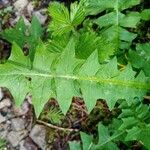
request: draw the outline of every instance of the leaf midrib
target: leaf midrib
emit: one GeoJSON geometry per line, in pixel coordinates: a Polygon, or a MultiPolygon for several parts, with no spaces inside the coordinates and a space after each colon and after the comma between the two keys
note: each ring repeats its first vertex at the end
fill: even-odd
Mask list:
{"type": "Polygon", "coordinates": [[[140,82],[128,81],[121,80],[107,79],[103,79],[97,76],[86,76],[72,75],[66,74],[68,75],[61,75],[50,73],[40,70],[40,72],[35,69],[30,70],[28,69],[29,72],[22,72],[18,73],[20,72],[14,73],[11,72],[8,74],[9,73],[5,74],[1,73],[0,76],[14,76],[21,75],[29,77],[34,77],[34,76],[49,78],[60,78],[68,80],[73,80],[88,81],[92,83],[95,82],[95,83],[104,84],[114,85],[123,86],[129,87],[137,89],[143,89],[148,90],[150,89],[150,85],[147,83],[140,82]],[[35,71],[33,72],[30,71],[35,71]]]}

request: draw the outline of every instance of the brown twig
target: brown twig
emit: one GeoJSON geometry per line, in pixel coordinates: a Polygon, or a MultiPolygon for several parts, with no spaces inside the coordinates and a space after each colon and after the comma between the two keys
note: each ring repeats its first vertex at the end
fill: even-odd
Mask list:
{"type": "Polygon", "coordinates": [[[51,123],[47,123],[41,120],[37,120],[37,123],[42,124],[50,128],[51,128],[64,131],[73,132],[74,131],[75,132],[79,132],[79,130],[77,129],[64,128],[50,124],[51,123]]]}

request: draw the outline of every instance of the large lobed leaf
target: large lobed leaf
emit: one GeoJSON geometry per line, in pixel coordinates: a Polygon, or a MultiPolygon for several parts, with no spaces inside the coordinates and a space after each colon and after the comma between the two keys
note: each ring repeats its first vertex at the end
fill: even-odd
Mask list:
{"type": "Polygon", "coordinates": [[[129,105],[134,97],[140,97],[144,96],[148,89],[150,89],[150,85],[148,82],[148,78],[146,78],[142,72],[135,78],[135,72],[133,72],[130,66],[127,66],[125,70],[121,71],[117,70],[117,62],[116,58],[112,59],[109,63],[102,65],[99,64],[97,51],[94,51],[87,60],[83,63],[74,57],[74,40],[72,39],[64,50],[61,56],[49,52],[46,48],[46,46],[41,43],[37,48],[33,64],[33,68],[31,69],[31,65],[29,57],[24,55],[21,49],[14,43],[13,46],[12,53],[8,61],[4,64],[0,64],[0,85],[9,88],[12,93],[18,104],[20,104],[27,93],[30,92],[33,97],[33,102],[37,115],[39,115],[45,103],[51,96],[55,96],[57,99],[63,112],[66,113],[70,105],[73,96],[82,96],[84,99],[86,104],[89,111],[91,111],[95,104],[98,98],[106,99],[109,106],[112,109],[118,99],[126,99],[129,105]]]}

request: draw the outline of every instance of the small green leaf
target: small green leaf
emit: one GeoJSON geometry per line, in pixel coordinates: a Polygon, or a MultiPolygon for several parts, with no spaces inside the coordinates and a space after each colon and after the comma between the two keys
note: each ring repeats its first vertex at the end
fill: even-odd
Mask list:
{"type": "Polygon", "coordinates": [[[82,59],[86,59],[90,56],[93,51],[97,49],[98,45],[98,39],[97,35],[93,32],[87,32],[80,34],[78,41],[77,41],[75,46],[76,52],[75,50],[76,56],[77,58],[82,59]]]}
{"type": "Polygon", "coordinates": [[[22,49],[26,41],[25,33],[26,31],[26,26],[24,22],[23,18],[20,18],[15,27],[14,28],[10,28],[3,31],[1,34],[3,37],[4,38],[10,42],[12,42],[10,43],[16,42],[22,49]]]}
{"type": "Polygon", "coordinates": [[[130,12],[130,13],[125,16],[125,17],[120,20],[120,26],[124,27],[135,28],[136,28],[136,27],[139,22],[141,18],[139,13],[137,12],[130,12]]]}
{"type": "Polygon", "coordinates": [[[0,149],[2,150],[6,148],[6,141],[0,138],[0,149]]]}
{"type": "Polygon", "coordinates": [[[15,43],[13,43],[12,48],[11,56],[10,56],[9,60],[14,61],[16,62],[14,63],[20,63],[27,67],[30,67],[30,61],[28,56],[25,57],[25,56],[21,48],[15,43]]]}
{"type": "Polygon", "coordinates": [[[149,140],[150,134],[150,127],[147,127],[143,129],[142,130],[139,135],[139,138],[137,139],[141,140],[145,147],[149,150],[150,148],[150,144],[149,140]]]}
{"type": "Polygon", "coordinates": [[[125,138],[126,141],[130,141],[137,140],[139,135],[140,135],[141,129],[139,127],[135,126],[132,126],[134,127],[128,130],[127,131],[127,136],[125,138]]]}
{"type": "Polygon", "coordinates": [[[129,8],[130,8],[139,4],[140,4],[140,0],[129,0],[131,1],[125,0],[115,0],[118,1],[119,10],[123,10],[129,8]]]}
{"type": "Polygon", "coordinates": [[[81,132],[80,131],[81,138],[83,145],[82,143],[83,150],[92,150],[94,145],[93,141],[92,143],[93,138],[89,135],[85,134],[87,133],[81,132]]]}
{"type": "Polygon", "coordinates": [[[123,122],[123,123],[120,127],[119,129],[121,130],[125,129],[130,128],[138,123],[138,120],[134,117],[130,117],[126,118],[122,118],[123,122]]]}
{"type": "Polygon", "coordinates": [[[146,21],[150,20],[150,9],[144,9],[141,13],[141,18],[146,21]]]}
{"type": "Polygon", "coordinates": [[[49,30],[52,31],[53,31],[53,35],[61,35],[72,30],[74,28],[71,25],[69,13],[68,9],[63,5],[65,4],[61,4],[57,2],[52,2],[54,3],[51,3],[48,9],[49,13],[52,18],[52,21],[49,26],[49,30]]]}
{"type": "Polygon", "coordinates": [[[137,44],[136,49],[136,51],[134,51],[130,50],[129,54],[129,58],[133,67],[138,68],[143,70],[146,76],[150,76],[150,53],[149,48],[150,50],[150,45],[149,43],[146,43],[142,44],[137,44]]]}
{"type": "Polygon", "coordinates": [[[118,20],[122,20],[122,19],[124,16],[125,15],[121,13],[117,14],[116,12],[111,12],[107,14],[102,16],[95,20],[95,24],[96,22],[101,28],[107,26],[113,25],[117,25],[117,18],[115,17],[118,17],[118,20]]]}
{"type": "Polygon", "coordinates": [[[83,5],[80,4],[82,4],[80,1],[79,5],[76,1],[75,3],[71,4],[70,9],[70,19],[73,26],[76,26],[80,24],[85,18],[85,11],[83,5]]]}
{"type": "Polygon", "coordinates": [[[101,124],[100,123],[98,127],[99,139],[98,144],[96,145],[94,149],[97,150],[107,150],[105,149],[109,150],[113,150],[111,149],[115,150],[119,150],[118,146],[117,148],[117,143],[116,145],[113,141],[117,138],[123,134],[121,133],[119,134],[114,136],[110,136],[108,130],[108,128],[101,124]]]}
{"type": "Polygon", "coordinates": [[[81,147],[79,142],[73,141],[71,142],[69,142],[69,146],[70,150],[81,150],[81,147]]]}
{"type": "Polygon", "coordinates": [[[7,40],[12,43],[14,42],[23,49],[24,46],[27,46],[29,49],[29,54],[31,62],[33,63],[35,52],[36,46],[37,46],[41,36],[42,36],[43,33],[42,32],[43,30],[40,24],[40,23],[36,17],[35,16],[32,18],[31,25],[30,27],[26,25],[25,24],[23,18],[22,18],[19,20],[14,28],[7,29],[2,32],[2,36],[7,40]]]}

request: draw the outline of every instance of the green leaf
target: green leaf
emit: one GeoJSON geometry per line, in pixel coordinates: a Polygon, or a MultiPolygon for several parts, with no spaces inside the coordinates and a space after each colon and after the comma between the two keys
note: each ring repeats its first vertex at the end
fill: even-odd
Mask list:
{"type": "MultiPolygon", "coordinates": [[[[125,41],[130,43],[135,39],[137,35],[134,33],[132,33],[123,28],[120,28],[120,40],[125,41]]],[[[120,42],[120,44],[121,44],[121,43],[120,42]]]]}
{"type": "Polygon", "coordinates": [[[132,126],[134,127],[128,130],[127,131],[127,135],[125,139],[127,141],[139,140],[138,139],[139,134],[140,136],[141,130],[139,127],[136,126],[132,126]]]}
{"type": "Polygon", "coordinates": [[[132,117],[134,113],[131,109],[122,109],[122,113],[119,115],[119,119],[120,118],[132,117]]]}
{"type": "Polygon", "coordinates": [[[81,1],[79,4],[76,2],[72,4],[71,3],[70,10],[70,19],[73,26],[76,26],[80,24],[85,18],[85,11],[81,1]]]}
{"type": "Polygon", "coordinates": [[[35,55],[35,59],[33,65],[34,70],[33,68],[31,71],[30,67],[31,63],[28,67],[28,62],[30,61],[29,57],[25,56],[24,55],[20,48],[15,45],[13,47],[11,56],[9,61],[5,64],[4,65],[0,65],[1,74],[0,85],[4,87],[8,87],[13,94],[16,101],[17,105],[20,105],[28,92],[31,92],[33,97],[33,103],[36,109],[36,113],[39,115],[46,101],[50,96],[52,92],[51,89],[51,78],[49,79],[41,72],[41,68],[45,74],[48,70],[50,73],[50,66],[52,62],[52,60],[56,57],[52,54],[48,53],[44,47],[43,45],[39,45],[39,46],[35,55]]]}
{"type": "MultiPolygon", "coordinates": [[[[98,55],[99,61],[100,63],[107,62],[110,58],[111,55],[113,55],[116,49],[115,50],[116,43],[115,39],[114,42],[113,42],[107,38],[107,34],[106,36],[105,34],[104,36],[105,32],[104,31],[102,35],[98,36],[95,32],[84,32],[86,33],[82,33],[79,37],[78,41],[76,43],[76,57],[80,59],[86,59],[90,56],[92,52],[96,50],[98,51],[98,55]]],[[[106,34],[108,33],[108,32],[106,33],[106,34]]]]}
{"type": "Polygon", "coordinates": [[[76,2],[72,4],[71,3],[70,10],[70,14],[69,11],[63,4],[56,2],[51,3],[50,7],[48,8],[49,14],[52,18],[52,21],[50,25],[49,26],[49,31],[52,31],[53,33],[53,35],[61,35],[65,33],[69,32],[73,30],[83,21],[85,17],[85,13],[84,8],[81,1],[79,4],[76,2]]]}
{"type": "Polygon", "coordinates": [[[121,11],[139,4],[140,2],[140,0],[129,0],[131,1],[125,0],[111,0],[111,3],[110,0],[87,0],[87,3],[88,7],[87,7],[89,15],[90,14],[96,14],[101,12],[105,10],[106,9],[110,9],[111,7],[111,9],[115,7],[115,8],[118,7],[118,11],[119,10],[121,11]]]}
{"type": "Polygon", "coordinates": [[[40,38],[41,37],[43,33],[42,32],[43,30],[40,24],[40,23],[36,17],[34,16],[32,19],[31,25],[30,27],[25,25],[23,18],[22,18],[19,20],[14,28],[7,29],[2,32],[2,37],[6,39],[7,40],[12,43],[14,42],[18,44],[18,47],[19,45],[22,49],[25,45],[26,46],[29,48],[29,53],[31,62],[33,62],[35,53],[35,50],[40,38]]]}
{"type": "Polygon", "coordinates": [[[90,56],[93,51],[97,49],[98,44],[97,41],[98,43],[98,38],[96,34],[93,32],[83,32],[85,33],[81,33],[79,37],[77,43],[76,41],[75,49],[76,57],[80,59],[86,59],[90,56]]]}
{"type": "Polygon", "coordinates": [[[133,7],[134,6],[140,4],[140,0],[129,0],[131,1],[125,0],[115,0],[118,1],[119,9],[120,10],[122,10],[133,7]]]}
{"type": "Polygon", "coordinates": [[[126,102],[124,100],[120,106],[121,109],[122,107],[122,112],[119,116],[119,118],[123,121],[121,127],[120,125],[119,130],[124,131],[128,132],[127,133],[124,140],[127,141],[139,140],[141,136],[141,133],[146,126],[147,129],[147,123],[149,123],[150,116],[149,113],[150,108],[147,104],[143,104],[140,100],[136,98],[130,106],[124,103],[126,102]]]}
{"type": "Polygon", "coordinates": [[[149,150],[150,150],[150,144],[149,140],[150,134],[150,127],[147,127],[143,129],[142,130],[139,135],[138,139],[141,140],[145,147],[149,150]]]}
{"type": "Polygon", "coordinates": [[[10,43],[16,42],[22,49],[26,41],[25,33],[26,31],[26,26],[22,17],[17,23],[15,27],[14,28],[10,28],[3,31],[1,34],[3,37],[4,38],[10,42],[12,42],[10,43]]]}
{"type": "Polygon", "coordinates": [[[52,52],[57,53],[61,53],[64,49],[68,43],[70,39],[70,35],[68,34],[64,34],[62,35],[53,37],[53,38],[48,40],[48,42],[46,42],[46,46],[49,51],[52,52]]]}
{"type": "MultiPolygon", "coordinates": [[[[95,0],[94,1],[88,0],[83,0],[78,3],[71,4],[70,11],[66,8],[63,4],[54,2],[50,5],[49,10],[50,16],[52,17],[52,21],[49,27],[49,30],[52,31],[52,35],[62,35],[65,33],[71,33],[71,35],[78,37],[75,50],[76,50],[76,54],[77,58],[83,59],[87,59],[91,54],[94,50],[98,49],[99,59],[99,63],[108,62],[110,57],[117,53],[121,49],[128,49],[130,46],[132,41],[136,38],[136,34],[128,31],[128,30],[124,28],[136,28],[137,25],[141,18],[139,12],[130,12],[125,15],[121,11],[128,8],[133,7],[141,2],[138,0],[126,1],[128,0],[112,0],[111,4],[108,0],[103,0],[99,1],[95,0]],[[95,11],[98,13],[104,11],[105,10],[109,12],[94,20],[94,24],[95,23],[99,25],[99,30],[93,32],[93,28],[92,25],[94,25],[91,19],[91,26],[85,32],[85,27],[79,27],[79,29],[76,27],[82,23],[86,17],[90,14],[96,14],[90,12],[95,11]]],[[[61,48],[59,49],[54,45],[57,51],[62,51],[61,48]]],[[[88,19],[85,20],[88,21],[88,19]]]]}
{"type": "Polygon", "coordinates": [[[29,44],[30,49],[29,53],[31,61],[32,62],[33,62],[35,53],[36,47],[38,44],[40,38],[42,34],[43,30],[38,19],[34,16],[32,19],[30,30],[30,35],[27,39],[27,41],[29,44]]]}
{"type": "Polygon", "coordinates": [[[69,146],[70,150],[81,150],[81,147],[79,142],[73,141],[71,142],[69,142],[69,146]]]}
{"type": "Polygon", "coordinates": [[[112,59],[109,63],[100,65],[98,61],[98,56],[97,51],[93,52],[86,61],[81,63],[81,61],[75,58],[75,48],[74,41],[72,38],[59,58],[56,53],[52,53],[48,51],[43,43],[39,43],[39,45],[36,50],[35,57],[32,68],[31,70],[31,65],[29,57],[24,55],[20,48],[14,44],[13,48],[12,53],[9,60],[4,64],[0,64],[0,86],[9,88],[17,103],[17,104],[21,104],[22,100],[29,91],[33,97],[33,102],[37,115],[39,115],[44,105],[49,98],[53,95],[57,99],[62,110],[65,115],[70,105],[73,96],[82,96],[86,103],[88,110],[91,111],[95,104],[97,99],[101,98],[106,100],[110,109],[112,109],[118,99],[126,99],[129,105],[135,96],[140,98],[144,96],[146,92],[150,89],[149,78],[146,78],[142,72],[135,79],[135,72],[133,72],[131,67],[127,66],[125,70],[121,71],[117,70],[117,62],[116,58],[112,59]],[[54,86],[51,85],[54,84],[54,86]]]}
{"type": "Polygon", "coordinates": [[[72,80],[70,80],[68,79],[73,77],[73,70],[75,69],[75,65],[76,65],[74,57],[75,57],[74,43],[72,39],[68,44],[61,56],[57,65],[56,72],[57,75],[61,77],[60,78],[56,78],[55,83],[56,81],[56,85],[57,99],[59,103],[60,107],[65,114],[68,110],[69,106],[70,106],[72,97],[78,95],[78,94],[76,90],[74,85],[74,81],[72,80]],[[63,77],[63,76],[68,78],[67,80],[64,78],[63,77]]]}
{"type": "Polygon", "coordinates": [[[138,120],[134,117],[129,117],[127,118],[122,118],[123,123],[120,127],[119,129],[121,130],[125,129],[130,128],[138,123],[138,120]]]}
{"type": "Polygon", "coordinates": [[[149,48],[150,50],[150,45],[149,43],[145,43],[143,44],[137,44],[136,49],[136,51],[134,51],[130,50],[129,53],[129,60],[130,60],[132,65],[134,66],[132,67],[138,68],[143,70],[146,76],[150,76],[150,53],[149,48]]]}
{"type": "Polygon", "coordinates": [[[5,149],[6,145],[6,141],[0,138],[0,149],[5,149]]]}
{"type": "Polygon", "coordinates": [[[109,57],[114,55],[115,54],[119,53],[120,50],[129,48],[132,42],[136,37],[137,35],[134,33],[128,31],[129,29],[127,28],[136,28],[141,18],[140,13],[136,12],[131,12],[133,11],[126,13],[122,12],[123,10],[134,6],[140,3],[140,0],[133,0],[129,1],[125,0],[111,0],[111,2],[107,0],[98,1],[96,0],[93,1],[89,0],[89,5],[87,6],[92,8],[90,9],[99,9],[99,12],[106,11],[106,13],[105,13],[98,18],[97,17],[94,21],[99,27],[100,36],[101,38],[99,47],[99,61],[102,63],[109,60],[109,57]]]}
{"type": "Polygon", "coordinates": [[[49,26],[49,30],[54,32],[52,33],[55,35],[60,35],[70,31],[73,29],[71,25],[69,13],[68,9],[67,9],[64,5],[57,2],[52,2],[54,3],[51,3],[48,9],[49,13],[52,18],[52,21],[50,25],[49,26]]]}
{"type": "Polygon", "coordinates": [[[116,138],[117,138],[123,134],[121,133],[117,135],[116,135],[112,136],[114,135],[110,136],[109,133],[108,128],[101,124],[100,123],[98,127],[99,139],[98,144],[96,145],[94,149],[97,150],[107,150],[105,149],[109,150],[113,150],[111,149],[115,150],[119,150],[120,149],[116,146],[118,145],[113,142],[116,138]]]}
{"type": "Polygon", "coordinates": [[[120,26],[125,27],[132,28],[136,28],[136,26],[139,22],[141,18],[139,13],[137,12],[131,12],[129,13],[124,17],[120,20],[120,26]]]}
{"type": "Polygon", "coordinates": [[[138,118],[143,119],[147,117],[148,115],[149,117],[149,113],[150,107],[146,105],[140,104],[138,108],[137,106],[136,112],[138,113],[138,118]]]}
{"type": "MultiPolygon", "coordinates": [[[[82,92],[84,99],[85,102],[89,111],[91,111],[95,105],[97,101],[93,102],[93,99],[97,99],[99,98],[99,94],[98,93],[99,89],[98,86],[91,81],[89,80],[90,81],[86,81],[82,80],[84,81],[79,81],[82,91],[82,92]],[[96,90],[91,90],[91,89],[95,89],[96,90]]],[[[86,77],[94,76],[97,72],[98,71],[100,66],[98,60],[98,55],[97,51],[96,51],[91,54],[91,55],[81,67],[80,69],[79,76],[88,76],[86,77]]]]}
{"type": "Polygon", "coordinates": [[[9,59],[9,60],[14,61],[16,62],[14,63],[22,64],[27,67],[30,67],[30,63],[29,56],[27,56],[25,57],[23,52],[21,48],[15,43],[13,43],[11,55],[9,59]]]}
{"type": "Polygon", "coordinates": [[[99,139],[97,144],[93,143],[94,138],[93,140],[92,136],[89,135],[85,133],[81,132],[80,133],[82,142],[82,146],[83,150],[110,150],[108,149],[113,150],[111,149],[115,150],[119,150],[119,149],[116,143],[115,142],[120,140],[120,139],[125,132],[126,131],[123,131],[117,132],[112,135],[110,135],[109,130],[109,128],[100,123],[98,126],[98,136],[99,134],[98,139],[99,139]]]}
{"type": "Polygon", "coordinates": [[[105,27],[110,27],[105,29],[107,30],[102,30],[101,34],[103,38],[108,39],[109,43],[114,43],[112,47],[113,47],[115,47],[115,50],[112,49],[111,51],[113,52],[121,47],[122,43],[122,42],[127,41],[125,42],[131,43],[133,39],[137,38],[136,37],[136,34],[130,32],[124,28],[121,27],[130,27],[135,28],[137,24],[140,20],[140,16],[139,13],[135,12],[133,14],[133,12],[129,14],[126,16],[123,14],[117,11],[115,12],[110,12],[110,13],[98,18],[98,19],[94,20],[96,21],[94,22],[100,26],[100,28],[105,27]]]}
{"type": "Polygon", "coordinates": [[[146,21],[150,20],[150,9],[144,9],[141,13],[141,18],[146,21]]]}
{"type": "Polygon", "coordinates": [[[121,18],[124,18],[124,14],[121,13],[117,14],[117,12],[111,12],[107,14],[103,16],[102,16],[95,20],[95,24],[96,22],[101,28],[107,26],[114,25],[118,25],[118,21],[117,23],[118,19],[119,21],[123,19],[121,18]]]}
{"type": "Polygon", "coordinates": [[[111,41],[112,40],[108,41],[110,40],[108,39],[103,36],[99,38],[101,39],[98,40],[98,45],[97,43],[98,47],[97,46],[98,51],[98,55],[99,61],[100,63],[107,62],[110,60],[110,56],[113,56],[117,50],[116,48],[117,42],[116,43],[117,39],[115,38],[111,41]]]}
{"type": "Polygon", "coordinates": [[[93,141],[92,143],[93,138],[89,135],[85,134],[87,133],[81,132],[80,131],[81,138],[83,145],[82,143],[83,147],[82,145],[83,149],[84,150],[92,150],[94,145],[93,141]]]}

